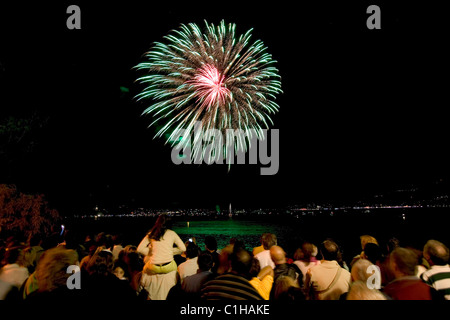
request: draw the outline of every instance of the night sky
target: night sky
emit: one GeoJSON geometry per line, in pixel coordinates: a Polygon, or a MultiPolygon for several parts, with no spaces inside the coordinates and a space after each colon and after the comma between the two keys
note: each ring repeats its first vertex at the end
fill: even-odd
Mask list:
{"type": "Polygon", "coordinates": [[[47,121],[44,126],[33,131],[33,151],[26,153],[17,152],[9,156],[12,161],[2,163],[0,183],[15,183],[22,192],[44,193],[54,207],[64,211],[100,204],[108,207],[123,204],[152,207],[212,207],[232,203],[236,206],[284,206],[295,203],[357,199],[368,194],[384,192],[400,185],[416,183],[449,176],[448,87],[449,63],[448,32],[445,28],[445,9],[437,7],[379,2],[382,14],[382,30],[367,30],[366,23],[368,2],[358,1],[351,3],[340,1],[295,5],[289,3],[270,8],[264,1],[242,6],[242,2],[224,2],[211,6],[211,2],[186,2],[182,5],[166,1],[132,4],[128,2],[62,2],[58,4],[0,4],[0,118],[36,116],[47,121]],[[261,39],[278,62],[284,94],[278,96],[280,111],[273,119],[275,128],[280,129],[280,169],[275,176],[259,176],[260,165],[235,165],[229,173],[226,165],[175,165],[171,162],[170,149],[161,139],[153,140],[156,128],[148,128],[152,117],[140,115],[150,102],[137,102],[135,97],[144,87],[134,81],[142,74],[131,68],[143,61],[143,54],[157,41],[181,24],[193,22],[204,26],[203,19],[216,24],[223,20],[236,23],[238,35],[254,27],[252,40],[261,39]],[[81,7],[81,30],[68,30],[66,9],[72,3],[81,7]]]}

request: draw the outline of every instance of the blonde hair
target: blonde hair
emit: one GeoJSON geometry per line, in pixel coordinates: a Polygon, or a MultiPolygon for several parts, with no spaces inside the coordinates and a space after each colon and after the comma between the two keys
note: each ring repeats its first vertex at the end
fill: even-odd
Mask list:
{"type": "Polygon", "coordinates": [[[35,267],[34,263],[35,263],[37,255],[35,249],[31,247],[28,247],[23,250],[23,255],[21,261],[21,265],[25,267],[29,267],[30,266],[35,267]]]}
{"type": "Polygon", "coordinates": [[[373,243],[377,245],[379,245],[378,244],[377,240],[373,237],[369,235],[362,235],[361,237],[360,235],[361,247],[363,251],[365,246],[368,243],[373,243]]]}
{"type": "Polygon", "coordinates": [[[283,293],[288,291],[290,287],[295,287],[299,288],[297,281],[295,281],[292,277],[288,276],[280,276],[277,280],[273,285],[275,285],[274,292],[274,299],[277,300],[280,296],[283,293]]]}
{"type": "Polygon", "coordinates": [[[373,265],[373,263],[368,260],[364,259],[358,259],[353,265],[351,269],[351,276],[354,281],[366,281],[372,274],[367,271],[369,267],[373,265]]]}
{"type": "Polygon", "coordinates": [[[44,252],[36,268],[36,278],[38,282],[39,291],[51,291],[60,287],[66,286],[67,279],[71,274],[66,272],[69,266],[78,264],[78,255],[76,251],[67,249],[63,247],[55,247],[44,252]]]}
{"type": "Polygon", "coordinates": [[[379,290],[375,289],[369,289],[364,281],[355,281],[351,286],[350,290],[347,295],[346,300],[386,300],[386,298],[379,290]]]}

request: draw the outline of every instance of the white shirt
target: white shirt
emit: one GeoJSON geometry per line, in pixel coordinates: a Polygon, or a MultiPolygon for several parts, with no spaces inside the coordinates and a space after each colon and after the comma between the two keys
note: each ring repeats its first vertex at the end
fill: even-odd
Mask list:
{"type": "Polygon", "coordinates": [[[28,277],[29,276],[28,269],[24,267],[18,266],[20,265],[13,263],[15,264],[8,264],[3,267],[0,271],[0,280],[1,280],[17,287],[20,288],[23,283],[28,277]]]}
{"type": "Polygon", "coordinates": [[[338,300],[342,294],[349,291],[351,282],[351,276],[350,272],[340,267],[340,265],[334,260],[330,261],[322,260],[320,264],[314,266],[309,269],[305,282],[307,292],[310,292],[310,286],[318,295],[318,300],[338,300]],[[341,269],[339,278],[337,278],[334,284],[330,289],[330,286],[337,275],[339,268],[341,269]]]}
{"type": "Polygon", "coordinates": [[[196,274],[198,269],[198,257],[194,257],[196,258],[189,259],[182,263],[178,266],[178,272],[180,276],[181,282],[183,282],[183,279],[189,276],[196,274]]]}
{"type": "Polygon", "coordinates": [[[303,275],[303,279],[302,280],[304,284],[306,277],[306,275],[309,269],[316,265],[320,264],[320,261],[306,262],[301,260],[297,260],[293,262],[298,266],[301,271],[303,275]]]}
{"type": "Polygon", "coordinates": [[[146,256],[149,254],[150,248],[151,246],[151,254],[148,262],[152,264],[162,264],[170,262],[173,260],[173,256],[179,254],[183,253],[186,249],[185,245],[178,235],[172,230],[168,229],[159,241],[152,239],[150,243],[148,236],[145,236],[139,245],[136,251],[146,256]],[[176,248],[173,247],[174,243],[178,247],[176,248]]]}
{"type": "Polygon", "coordinates": [[[270,254],[270,250],[265,250],[255,255],[255,258],[259,260],[261,270],[262,269],[269,265],[274,269],[275,268],[275,264],[272,259],[270,254]]]}
{"type": "Polygon", "coordinates": [[[114,245],[112,252],[114,259],[115,260],[117,260],[120,252],[124,249],[122,245],[114,245]]]}
{"type": "Polygon", "coordinates": [[[421,276],[421,279],[426,283],[438,291],[443,292],[446,300],[450,300],[450,294],[446,294],[450,288],[450,277],[447,275],[450,275],[450,267],[448,264],[443,266],[441,265],[434,265],[429,269],[424,272],[421,276]]]}

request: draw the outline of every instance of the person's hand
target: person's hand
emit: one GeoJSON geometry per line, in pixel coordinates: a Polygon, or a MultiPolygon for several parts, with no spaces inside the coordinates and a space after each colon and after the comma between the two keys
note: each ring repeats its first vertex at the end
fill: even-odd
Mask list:
{"type": "Polygon", "coordinates": [[[97,253],[99,253],[105,249],[105,246],[98,246],[94,254],[97,255],[99,254],[97,253]]]}
{"type": "Polygon", "coordinates": [[[274,272],[272,267],[271,266],[267,266],[260,270],[260,272],[258,274],[257,278],[261,280],[266,276],[269,275],[274,276],[274,272]]]}

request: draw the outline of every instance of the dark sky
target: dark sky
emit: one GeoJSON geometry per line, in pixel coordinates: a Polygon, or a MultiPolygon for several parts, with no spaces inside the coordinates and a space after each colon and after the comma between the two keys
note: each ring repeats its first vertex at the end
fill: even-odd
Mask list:
{"type": "Polygon", "coordinates": [[[220,7],[196,1],[178,5],[172,2],[133,4],[129,2],[70,3],[64,1],[55,5],[41,3],[2,5],[0,12],[0,109],[2,120],[8,116],[25,117],[34,114],[49,120],[43,129],[35,131],[33,153],[16,157],[13,162],[1,168],[1,182],[14,183],[23,191],[45,193],[53,205],[64,210],[100,203],[111,206],[123,203],[164,207],[172,205],[204,207],[229,204],[259,206],[278,206],[314,200],[355,199],[366,194],[390,190],[395,186],[448,176],[448,80],[449,70],[448,27],[445,31],[445,9],[438,7],[413,5],[409,2],[391,3],[379,2],[382,13],[382,30],[366,29],[366,7],[373,3],[337,1],[295,5],[289,2],[271,8],[261,2],[243,5],[239,2],[221,2],[220,7]],[[170,160],[170,148],[161,140],[153,140],[155,128],[147,128],[152,118],[140,115],[148,103],[133,99],[144,87],[134,82],[140,74],[131,68],[143,60],[142,55],[157,41],[181,24],[193,22],[203,25],[204,18],[209,22],[236,22],[238,34],[254,27],[253,40],[261,39],[278,63],[284,92],[277,100],[281,111],[272,119],[280,133],[280,169],[276,176],[259,176],[260,165],[233,166],[229,173],[226,165],[176,166],[170,160]],[[81,9],[81,30],[68,30],[66,9],[69,4],[79,4],[81,9]],[[128,88],[129,92],[121,92],[120,87],[128,88]]]}

